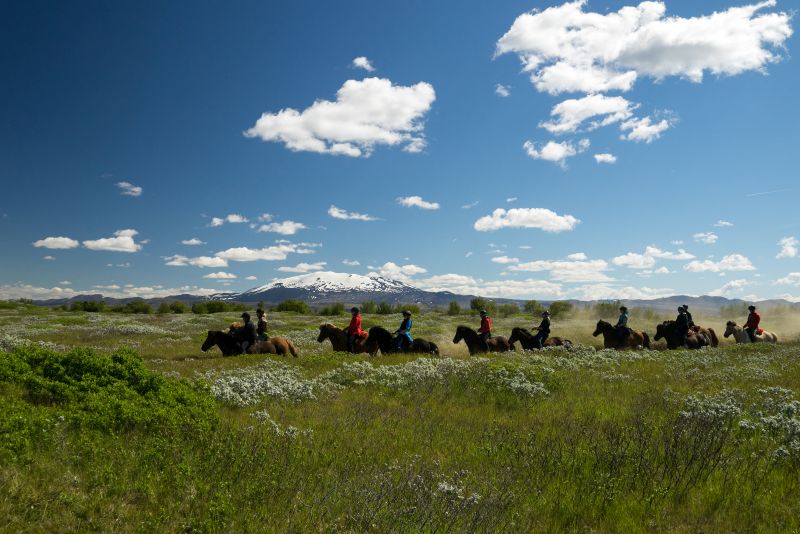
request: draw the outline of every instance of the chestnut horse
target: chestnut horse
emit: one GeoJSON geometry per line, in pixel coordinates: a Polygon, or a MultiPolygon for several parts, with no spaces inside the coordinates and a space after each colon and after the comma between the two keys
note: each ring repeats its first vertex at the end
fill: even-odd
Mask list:
{"type": "MultiPolygon", "coordinates": [[[[713,329],[709,328],[695,327],[695,329],[691,330],[687,339],[687,348],[692,349],[698,349],[706,346],[717,347],[719,343],[718,339],[713,329]]],[[[661,322],[657,327],[656,334],[653,339],[657,341],[663,338],[667,341],[667,348],[672,349],[683,348],[680,344],[681,341],[676,330],[676,322],[672,320],[661,322]]]]}
{"type": "Polygon", "coordinates": [[[247,349],[247,354],[269,354],[286,355],[290,354],[294,357],[299,357],[299,352],[290,340],[281,336],[273,336],[261,341],[257,341],[247,349]]]}
{"type": "Polygon", "coordinates": [[[348,335],[346,331],[330,323],[324,323],[319,326],[320,333],[317,339],[319,343],[323,343],[326,339],[330,340],[332,347],[334,351],[345,352],[362,353],[367,352],[373,355],[377,352],[378,348],[377,344],[367,342],[368,337],[362,337],[355,341],[354,351],[350,351],[348,345],[348,335]]]}
{"type": "Polygon", "coordinates": [[[629,328],[629,334],[623,341],[623,346],[619,347],[616,328],[612,325],[604,320],[599,320],[592,335],[596,337],[603,333],[604,339],[604,348],[614,348],[620,350],[626,348],[636,349],[639,348],[650,348],[650,340],[647,333],[633,330],[629,328]]]}
{"type": "MultiPolygon", "coordinates": [[[[534,350],[539,348],[534,343],[535,334],[533,334],[527,329],[519,327],[512,328],[512,333],[508,340],[509,344],[513,346],[515,342],[519,341],[523,349],[528,350],[534,350]]],[[[544,347],[562,346],[568,347],[572,346],[572,341],[555,336],[553,337],[548,337],[543,344],[544,347]]]]}
{"type": "MultiPolygon", "coordinates": [[[[281,355],[292,354],[295,358],[300,354],[290,340],[281,336],[276,336],[261,341],[257,341],[246,349],[248,354],[276,354],[281,355]]],[[[205,352],[215,345],[219,347],[224,356],[242,355],[241,345],[234,337],[227,333],[222,331],[208,331],[206,340],[201,347],[201,351],[205,352]]]]}
{"type": "MultiPolygon", "coordinates": [[[[470,355],[486,352],[483,347],[480,339],[478,333],[474,330],[466,326],[458,326],[452,343],[456,344],[463,339],[467,345],[470,355]]],[[[515,350],[513,345],[509,344],[508,340],[505,337],[499,336],[486,339],[486,343],[489,352],[503,352],[515,350]]]]}
{"type": "Polygon", "coordinates": [[[424,353],[438,355],[439,350],[437,345],[422,338],[415,338],[410,345],[406,346],[403,351],[397,351],[394,337],[389,331],[380,326],[376,326],[369,329],[369,340],[377,344],[382,354],[402,352],[411,353],[424,353]]]}

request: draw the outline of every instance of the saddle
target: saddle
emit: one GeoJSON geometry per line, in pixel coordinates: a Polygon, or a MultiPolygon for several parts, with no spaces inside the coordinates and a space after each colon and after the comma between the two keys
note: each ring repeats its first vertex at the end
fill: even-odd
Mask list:
{"type": "Polygon", "coordinates": [[[764,331],[762,328],[758,328],[756,331],[756,334],[759,335],[763,335],[764,331]]]}
{"type": "Polygon", "coordinates": [[[368,338],[368,331],[361,331],[358,337],[363,340],[368,338]]]}

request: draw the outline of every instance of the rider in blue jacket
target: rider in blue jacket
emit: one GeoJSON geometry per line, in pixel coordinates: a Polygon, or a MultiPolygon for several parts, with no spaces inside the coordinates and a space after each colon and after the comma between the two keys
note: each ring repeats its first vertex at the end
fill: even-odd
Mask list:
{"type": "Polygon", "coordinates": [[[403,321],[398,329],[395,333],[395,348],[398,352],[403,351],[406,347],[410,346],[413,340],[410,333],[412,327],[411,312],[407,310],[402,311],[403,321]]]}

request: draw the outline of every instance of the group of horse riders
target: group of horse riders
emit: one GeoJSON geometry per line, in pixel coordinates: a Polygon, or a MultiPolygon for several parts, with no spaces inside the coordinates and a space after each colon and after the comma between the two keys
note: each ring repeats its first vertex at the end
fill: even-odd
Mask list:
{"type": "MultiPolygon", "coordinates": [[[[267,339],[265,312],[259,307],[256,311],[257,324],[253,324],[250,314],[246,312],[242,313],[243,326],[231,330],[231,334],[240,344],[244,353],[253,343],[267,339]]],[[[676,331],[679,337],[680,345],[687,346],[689,335],[696,327],[688,305],[678,306],[678,315],[676,319],[676,331]]],[[[403,319],[401,325],[394,333],[394,347],[400,353],[411,345],[412,313],[408,310],[402,310],[403,319]]],[[[359,308],[353,306],[351,310],[351,319],[346,331],[348,335],[348,349],[354,351],[356,343],[363,335],[361,314],[359,308]]],[[[546,310],[541,313],[541,323],[535,327],[534,346],[541,349],[551,332],[550,312],[546,310]]],[[[623,346],[630,333],[628,325],[629,315],[627,307],[621,305],[618,321],[614,326],[619,346],[623,346]]],[[[761,319],[754,305],[749,305],[747,321],[743,328],[748,335],[751,342],[755,342],[761,319]]],[[[488,351],[487,339],[491,338],[492,320],[484,308],[479,311],[480,316],[479,339],[484,349],[488,351]]]]}
{"type": "MultiPolygon", "coordinates": [[[[403,319],[399,328],[394,332],[393,337],[394,348],[397,352],[401,352],[408,348],[413,341],[411,334],[412,322],[410,310],[402,310],[403,319]]],[[[348,337],[348,349],[354,353],[356,342],[365,335],[361,327],[362,323],[360,311],[356,306],[351,309],[351,320],[346,330],[348,337]]]]}
{"type": "Polygon", "coordinates": [[[251,320],[251,315],[247,312],[243,312],[241,316],[243,324],[235,328],[232,327],[230,331],[231,336],[238,342],[241,347],[242,353],[246,353],[248,348],[256,342],[263,341],[268,338],[266,331],[267,324],[264,310],[260,308],[256,309],[257,321],[256,325],[251,320]]]}

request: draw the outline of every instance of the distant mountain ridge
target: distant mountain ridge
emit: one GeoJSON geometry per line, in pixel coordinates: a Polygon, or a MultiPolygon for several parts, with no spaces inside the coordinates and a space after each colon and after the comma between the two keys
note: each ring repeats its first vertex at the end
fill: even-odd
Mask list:
{"type": "MultiPolygon", "coordinates": [[[[68,299],[39,300],[34,303],[50,306],[56,306],[82,300],[94,301],[103,300],[112,305],[141,300],[156,304],[161,302],[178,300],[189,303],[207,300],[221,300],[251,304],[262,302],[266,304],[276,304],[288,299],[298,299],[313,305],[322,305],[339,302],[349,305],[366,301],[385,302],[392,304],[416,304],[426,307],[442,307],[454,301],[466,307],[476,295],[461,295],[446,291],[428,291],[417,288],[404,282],[383,277],[324,271],[320,271],[274,280],[269,283],[238,293],[233,292],[217,293],[208,297],[186,294],[151,299],[131,298],[107,298],[100,294],[79,295],[68,299]]],[[[638,299],[624,300],[625,304],[631,308],[640,307],[663,311],[674,311],[679,305],[688,304],[691,310],[704,311],[717,310],[723,306],[746,304],[744,300],[715,296],[695,296],[677,295],[650,300],[638,299]]],[[[763,308],[786,306],[800,309],[800,305],[781,299],[773,299],[755,303],[763,308]]],[[[525,299],[492,298],[495,302],[523,304],[525,299]]],[[[567,301],[577,305],[589,305],[602,301],[583,301],[571,299],[567,301]]],[[[545,306],[553,300],[539,300],[545,306]]]]}

